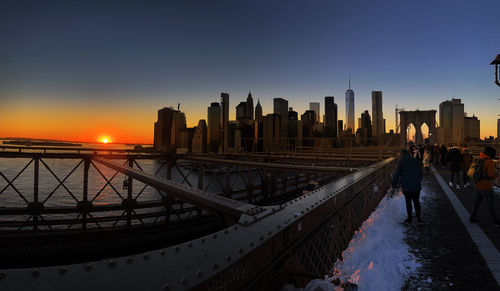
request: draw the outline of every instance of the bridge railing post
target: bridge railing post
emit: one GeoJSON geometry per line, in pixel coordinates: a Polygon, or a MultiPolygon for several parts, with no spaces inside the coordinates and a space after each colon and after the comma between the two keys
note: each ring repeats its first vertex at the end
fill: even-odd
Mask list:
{"type": "MultiPolygon", "coordinates": [[[[88,174],[90,166],[90,158],[85,156],[84,161],[83,186],[82,199],[83,203],[87,203],[88,199],[88,174]]],[[[82,212],[82,231],[85,232],[87,228],[87,210],[85,207],[82,212]]]]}
{"type": "MultiPolygon", "coordinates": [[[[133,197],[132,198],[133,186],[133,180],[131,176],[128,177],[127,186],[127,197],[128,201],[132,201],[133,197]]],[[[127,228],[130,228],[131,226],[132,214],[132,209],[129,207],[127,207],[127,228]]],[[[128,166],[131,168],[133,168],[134,159],[133,157],[129,157],[128,160],[128,166]]]]}
{"type": "MultiPolygon", "coordinates": [[[[36,207],[38,205],[39,195],[39,157],[35,157],[34,160],[34,186],[33,205],[36,207]]],[[[36,211],[33,215],[33,231],[36,232],[38,231],[38,217],[39,213],[36,211]]]]}

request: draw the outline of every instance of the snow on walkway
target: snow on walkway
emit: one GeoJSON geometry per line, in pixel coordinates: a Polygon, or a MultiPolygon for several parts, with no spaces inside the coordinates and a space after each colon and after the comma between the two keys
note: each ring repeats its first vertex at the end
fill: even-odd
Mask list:
{"type": "MultiPolygon", "coordinates": [[[[337,261],[332,271],[333,275],[325,280],[314,280],[309,283],[304,290],[344,290],[340,287],[336,287],[332,284],[324,284],[337,278],[342,282],[349,282],[358,285],[359,290],[401,290],[407,278],[421,266],[410,252],[409,246],[404,241],[406,227],[401,223],[406,217],[405,199],[401,193],[395,193],[393,198],[384,197],[375,210],[355,233],[347,248],[342,254],[343,259],[337,261]]],[[[421,203],[427,194],[423,188],[420,199],[421,203]]]]}

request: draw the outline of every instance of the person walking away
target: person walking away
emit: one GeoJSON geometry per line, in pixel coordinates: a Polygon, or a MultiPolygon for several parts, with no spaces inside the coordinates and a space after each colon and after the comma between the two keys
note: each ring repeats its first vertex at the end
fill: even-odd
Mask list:
{"type": "Polygon", "coordinates": [[[413,158],[415,158],[421,165],[421,156],[419,148],[419,146],[416,146],[413,150],[413,158]]]}
{"type": "Polygon", "coordinates": [[[428,176],[431,163],[431,153],[429,149],[426,149],[424,152],[423,157],[423,161],[422,161],[424,169],[426,170],[426,173],[428,176]]]}
{"type": "Polygon", "coordinates": [[[479,222],[476,217],[478,208],[484,198],[487,202],[492,219],[493,219],[493,227],[500,227],[500,222],[497,220],[494,205],[493,185],[491,181],[496,178],[497,174],[493,159],[496,155],[496,150],[490,146],[486,146],[480,154],[480,158],[474,162],[474,163],[471,167],[472,177],[475,181],[474,186],[476,190],[476,197],[472,212],[469,221],[472,223],[477,223],[479,222]]]}
{"type": "Polygon", "coordinates": [[[466,147],[464,147],[462,151],[462,157],[463,155],[462,164],[462,170],[463,176],[462,174],[464,188],[466,188],[470,186],[470,182],[469,184],[470,179],[467,173],[473,161],[473,157],[466,147]]]}
{"type": "Polygon", "coordinates": [[[440,157],[441,167],[444,168],[446,167],[446,159],[448,152],[448,151],[445,145],[443,144],[440,149],[440,157]]]}
{"type": "Polygon", "coordinates": [[[421,208],[419,200],[423,173],[422,174],[422,169],[418,161],[409,154],[408,150],[404,149],[401,152],[401,157],[396,170],[392,177],[392,192],[399,185],[401,185],[405,198],[407,214],[407,219],[403,222],[406,224],[412,224],[412,203],[415,210],[418,223],[422,223],[421,216],[421,208]]]}
{"type": "Polygon", "coordinates": [[[448,152],[446,159],[449,164],[449,166],[451,173],[451,179],[449,183],[450,187],[453,188],[455,178],[456,176],[456,189],[460,191],[460,175],[462,160],[462,155],[459,149],[455,146],[453,146],[448,152]]]}
{"type": "Polygon", "coordinates": [[[438,167],[440,163],[440,150],[438,145],[436,143],[433,148],[433,155],[432,160],[433,162],[435,167],[438,167]]]}

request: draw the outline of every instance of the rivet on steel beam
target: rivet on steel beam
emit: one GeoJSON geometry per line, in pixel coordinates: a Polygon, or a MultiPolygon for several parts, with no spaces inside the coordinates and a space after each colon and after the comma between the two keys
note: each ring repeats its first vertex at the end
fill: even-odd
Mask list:
{"type": "Polygon", "coordinates": [[[279,225],[277,225],[277,229],[281,229],[281,226],[279,225]]]}
{"type": "Polygon", "coordinates": [[[212,267],[215,271],[218,267],[218,264],[214,263],[213,265],[212,263],[212,267]]]}
{"type": "Polygon", "coordinates": [[[244,251],[241,247],[238,251],[239,254],[243,254],[244,252],[244,251]]]}
{"type": "Polygon", "coordinates": [[[299,216],[296,214],[294,214],[294,218],[297,218],[299,216]]]}
{"type": "Polygon", "coordinates": [[[259,240],[263,241],[264,240],[264,236],[262,234],[259,238],[259,240]]]}
{"type": "Polygon", "coordinates": [[[253,247],[254,245],[253,241],[252,243],[251,241],[249,244],[250,247],[253,247]]]}
{"type": "Polygon", "coordinates": [[[144,255],[144,260],[148,260],[149,259],[149,255],[147,254],[144,255]]]}
{"type": "Polygon", "coordinates": [[[165,250],[161,250],[160,253],[161,256],[164,256],[165,254],[165,250]]]}
{"type": "Polygon", "coordinates": [[[184,277],[183,276],[180,280],[181,283],[183,284],[187,284],[187,279],[184,277]]]}
{"type": "Polygon", "coordinates": [[[90,272],[92,270],[92,266],[89,264],[85,266],[84,270],[88,272],[90,272]]]}
{"type": "Polygon", "coordinates": [[[247,224],[248,222],[249,221],[245,220],[244,219],[243,224],[247,224]]]}
{"type": "Polygon", "coordinates": [[[226,256],[225,258],[227,262],[230,262],[232,258],[230,257],[232,256],[226,256]]]}
{"type": "Polygon", "coordinates": [[[109,260],[108,261],[108,266],[111,267],[115,267],[116,266],[116,262],[111,259],[109,260]]]}
{"type": "Polygon", "coordinates": [[[188,245],[189,248],[192,248],[193,247],[193,243],[190,242],[188,245]]]}
{"type": "Polygon", "coordinates": [[[238,226],[234,226],[234,230],[237,230],[238,228],[238,226]]]}
{"type": "Polygon", "coordinates": [[[268,232],[268,235],[271,235],[272,233],[272,231],[270,229],[268,232]]]}
{"type": "Polygon", "coordinates": [[[201,271],[197,271],[196,276],[199,278],[203,277],[203,273],[201,271]]]}
{"type": "Polygon", "coordinates": [[[36,269],[32,271],[32,276],[36,278],[37,277],[40,275],[40,272],[36,269]]]}
{"type": "Polygon", "coordinates": [[[170,291],[171,289],[169,285],[168,284],[164,284],[163,290],[166,291],[170,291]]]}
{"type": "Polygon", "coordinates": [[[201,240],[202,243],[205,243],[206,241],[203,237],[201,240]]]}
{"type": "Polygon", "coordinates": [[[213,237],[215,239],[217,239],[218,235],[217,237],[217,234],[214,234],[213,237]]]}
{"type": "Polygon", "coordinates": [[[302,214],[305,212],[302,210],[301,213],[302,214]]]}
{"type": "Polygon", "coordinates": [[[226,229],[224,232],[224,234],[228,234],[228,230],[226,229]]]}
{"type": "Polygon", "coordinates": [[[275,211],[275,208],[274,207],[270,210],[275,211]]]}
{"type": "Polygon", "coordinates": [[[128,257],[126,260],[127,263],[131,264],[133,261],[132,257],[128,257]]]}
{"type": "Polygon", "coordinates": [[[180,249],[177,245],[174,249],[175,252],[179,252],[180,250],[180,249]]]}

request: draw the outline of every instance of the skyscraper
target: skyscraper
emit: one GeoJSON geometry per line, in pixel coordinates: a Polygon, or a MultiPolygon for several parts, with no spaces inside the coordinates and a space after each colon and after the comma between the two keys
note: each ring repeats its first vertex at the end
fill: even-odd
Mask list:
{"type": "Polygon", "coordinates": [[[253,99],[250,91],[247,97],[246,106],[246,117],[251,120],[255,119],[254,118],[254,114],[253,99]]]}
{"type": "Polygon", "coordinates": [[[324,133],[326,138],[336,138],[337,136],[337,104],[334,103],[334,97],[332,96],[326,96],[325,99],[325,106],[324,129],[324,133]]]}
{"type": "Polygon", "coordinates": [[[227,93],[222,92],[221,95],[221,108],[222,106],[221,115],[221,122],[223,138],[222,141],[222,146],[223,152],[227,152],[229,147],[229,94],[227,93]]]}
{"type": "Polygon", "coordinates": [[[172,152],[177,147],[180,142],[179,137],[179,131],[186,128],[186,121],[185,114],[178,110],[174,110],[174,109],[170,107],[166,107],[158,110],[158,121],[154,125],[154,149],[158,151],[167,152],[172,152]]]}
{"type": "MultiPolygon", "coordinates": [[[[354,96],[354,92],[355,91],[351,90],[351,86],[350,75],[349,77],[349,88],[350,89],[346,90],[345,97],[346,110],[345,112],[346,116],[345,117],[345,121],[346,131],[349,131],[350,128],[353,134],[355,131],[355,121],[354,113],[355,115],[354,96]]],[[[359,123],[358,126],[359,128],[359,123]]]]}
{"type": "Polygon", "coordinates": [[[207,142],[209,150],[213,152],[217,152],[219,148],[220,144],[221,132],[221,108],[218,102],[213,102],[210,107],[208,107],[207,117],[208,122],[207,137],[207,142]]]}
{"type": "Polygon", "coordinates": [[[248,119],[248,115],[247,117],[248,111],[248,107],[247,102],[240,102],[236,107],[236,120],[248,119]]]}
{"type": "Polygon", "coordinates": [[[382,92],[380,91],[372,91],[372,133],[373,137],[377,137],[382,135],[385,133],[384,130],[384,121],[382,109],[382,92]]]}
{"type": "Polygon", "coordinates": [[[320,121],[320,103],[318,102],[311,102],[309,103],[310,107],[309,109],[315,111],[316,115],[316,122],[319,123],[320,121]]]}

